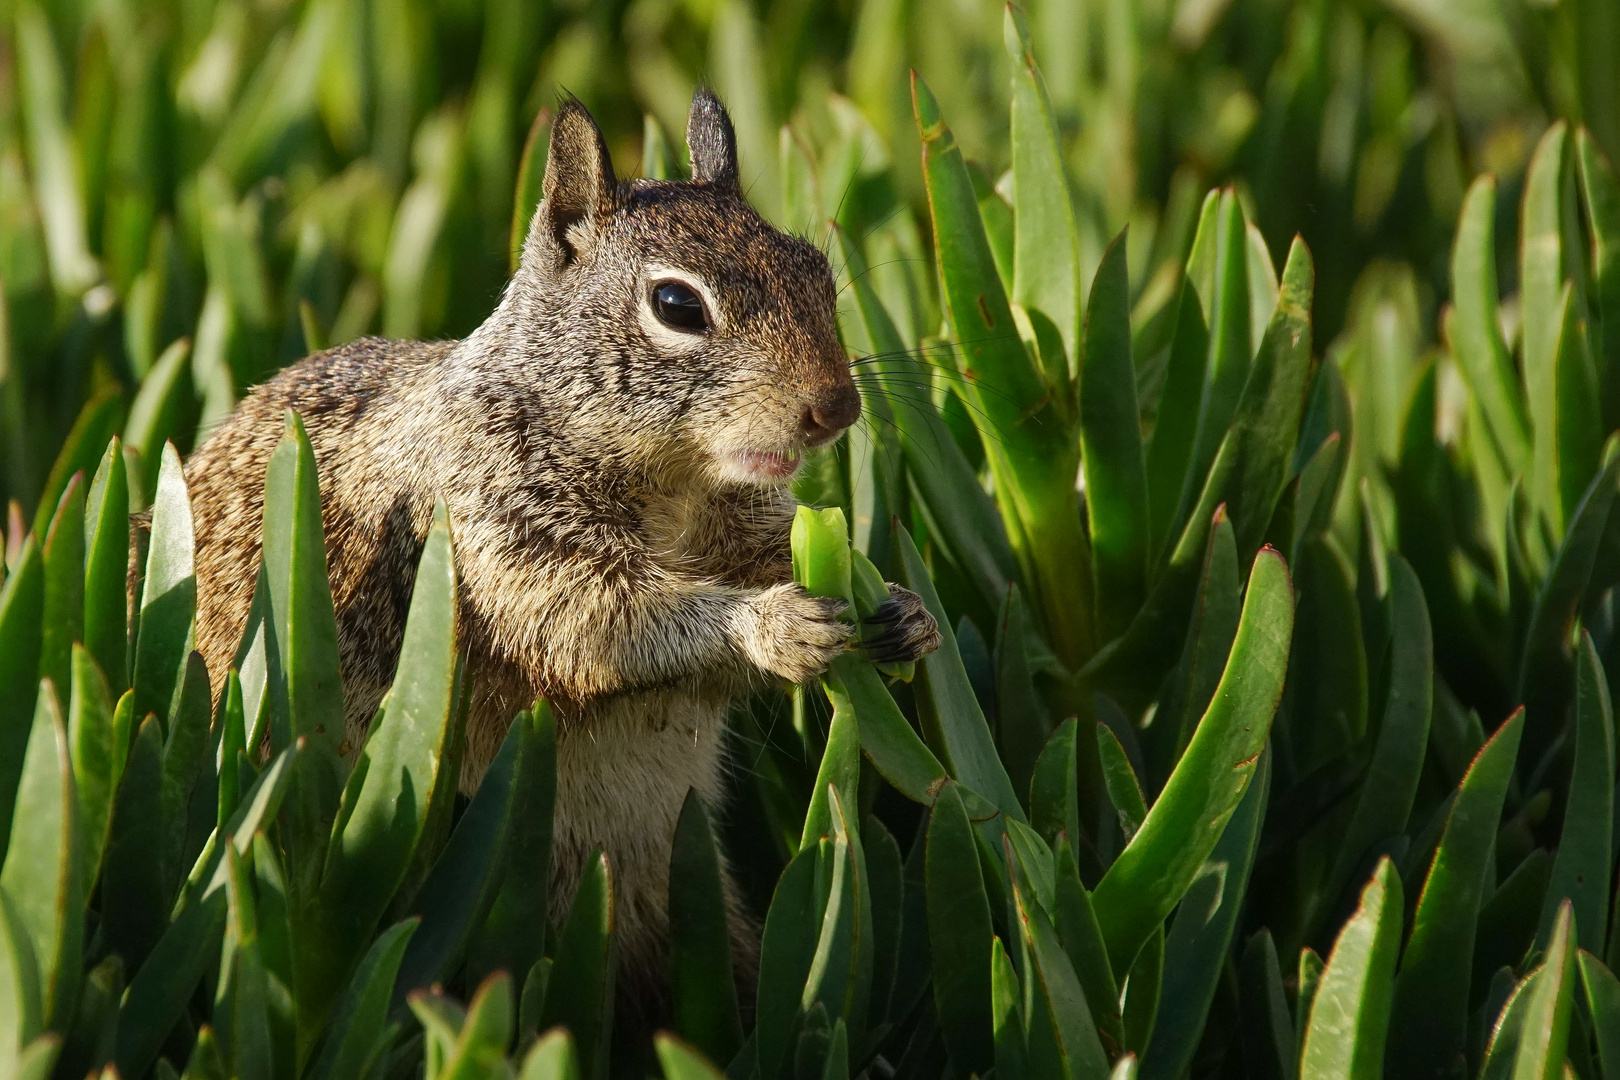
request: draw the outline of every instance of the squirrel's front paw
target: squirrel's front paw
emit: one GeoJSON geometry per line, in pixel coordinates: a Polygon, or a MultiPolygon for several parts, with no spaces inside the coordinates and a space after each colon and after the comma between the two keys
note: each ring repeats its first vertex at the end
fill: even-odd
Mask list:
{"type": "Polygon", "coordinates": [[[772,587],[751,598],[745,608],[739,635],[745,654],[755,666],[795,684],[804,683],[825,671],[832,660],[846,649],[854,628],[837,617],[847,606],[843,600],[813,597],[799,585],[790,583],[772,587]]]}
{"type": "Polygon", "coordinates": [[[916,660],[935,651],[942,641],[935,619],[916,593],[891,583],[889,587],[889,597],[865,622],[870,628],[863,643],[872,663],[898,663],[916,660]]]}

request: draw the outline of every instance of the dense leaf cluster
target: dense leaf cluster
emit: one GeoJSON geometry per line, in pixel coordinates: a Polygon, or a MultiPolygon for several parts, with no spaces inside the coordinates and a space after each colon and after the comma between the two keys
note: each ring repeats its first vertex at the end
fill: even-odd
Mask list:
{"type": "Polygon", "coordinates": [[[675,1080],[1189,1077],[1620,1076],[1613,678],[1620,678],[1620,186],[1607,156],[1620,148],[1620,21],[1602,0],[1507,14],[1505,5],[1298,3],[1175,4],[1038,1],[1028,11],[872,0],[852,6],[638,3],[536,13],[520,0],[0,3],[0,458],[9,514],[0,612],[0,1077],[665,1077],[675,1080]],[[468,685],[455,635],[455,524],[440,513],[421,557],[397,682],[352,762],[341,755],[341,684],[313,453],[294,415],[266,476],[267,527],[252,616],[231,671],[209,673],[193,650],[193,530],[179,451],[277,365],[360,333],[459,333],[487,311],[536,202],[545,146],[544,95],[568,84],[621,132],[645,99],[644,174],[681,174],[667,138],[706,63],[729,99],[761,207],[828,248],[867,420],[806,468],[792,546],[798,581],[869,615],[894,579],[919,592],[942,626],[943,648],[912,667],[843,656],[817,684],[749,703],[730,731],[734,791],[724,808],[689,799],[671,844],[668,1031],[646,1042],[616,1027],[613,860],[595,852],[568,904],[549,898],[557,733],[544,701],[518,716],[477,794],[455,792],[468,685]],[[718,868],[728,858],[763,930],[756,983],[736,979],[718,868]],[[848,52],[843,96],[824,93],[827,65],[848,52]]]}

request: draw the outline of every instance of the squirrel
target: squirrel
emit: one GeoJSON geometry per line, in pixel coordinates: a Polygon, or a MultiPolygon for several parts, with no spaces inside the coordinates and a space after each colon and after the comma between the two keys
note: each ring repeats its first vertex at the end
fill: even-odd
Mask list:
{"type": "MultiPolygon", "coordinates": [[[[600,845],[613,872],[620,997],[659,997],[666,978],[668,864],[676,822],[690,789],[715,813],[722,797],[724,717],[735,700],[766,685],[810,681],[852,644],[841,601],[812,597],[792,580],[788,537],[797,503],[789,489],[804,450],[828,445],[857,420],[862,403],[836,330],[834,275],[821,249],[771,226],[750,206],[740,183],[733,125],[719,100],[700,89],[689,112],[690,181],[617,180],[601,131],[582,103],[565,99],[553,120],[541,200],[528,228],[518,268],[490,317],[463,341],[412,342],[366,338],[304,358],[256,388],[190,457],[185,470],[196,528],[197,646],[220,684],[247,621],[258,566],[266,469],[289,409],[301,414],[316,457],[345,698],[345,752],[353,755],[393,678],[419,558],[439,497],[448,507],[460,582],[458,628],[473,685],[460,787],[474,790],[517,713],[544,695],[558,729],[551,916],[562,919],[590,853],[600,845]]],[[[939,645],[939,630],[918,595],[893,584],[865,646],[883,660],[919,658],[939,645]]],[[[735,964],[746,981],[757,958],[757,933],[724,869],[735,964]]]]}

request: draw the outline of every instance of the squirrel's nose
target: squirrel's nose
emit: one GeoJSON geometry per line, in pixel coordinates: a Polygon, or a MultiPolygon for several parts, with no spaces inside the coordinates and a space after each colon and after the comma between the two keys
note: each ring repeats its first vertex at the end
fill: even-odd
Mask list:
{"type": "Polygon", "coordinates": [[[860,415],[861,405],[859,394],[853,385],[845,384],[838,387],[805,410],[802,419],[807,438],[813,445],[829,441],[854,423],[860,415]]]}

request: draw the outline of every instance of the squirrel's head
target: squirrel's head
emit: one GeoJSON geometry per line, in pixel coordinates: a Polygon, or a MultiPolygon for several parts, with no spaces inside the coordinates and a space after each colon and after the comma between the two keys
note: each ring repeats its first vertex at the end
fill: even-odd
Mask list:
{"type": "Polygon", "coordinates": [[[728,482],[785,484],[797,469],[802,450],[830,443],[858,418],[861,402],[836,330],[834,281],[828,260],[815,245],[772,228],[747,202],[739,176],[734,131],[724,108],[709,91],[697,92],[686,128],[692,166],[691,181],[617,180],[601,132],[583,105],[570,99],[561,106],[553,123],[541,202],[529,228],[518,274],[507,294],[524,335],[546,335],[544,354],[559,366],[572,422],[588,424],[627,454],[728,482]]]}

